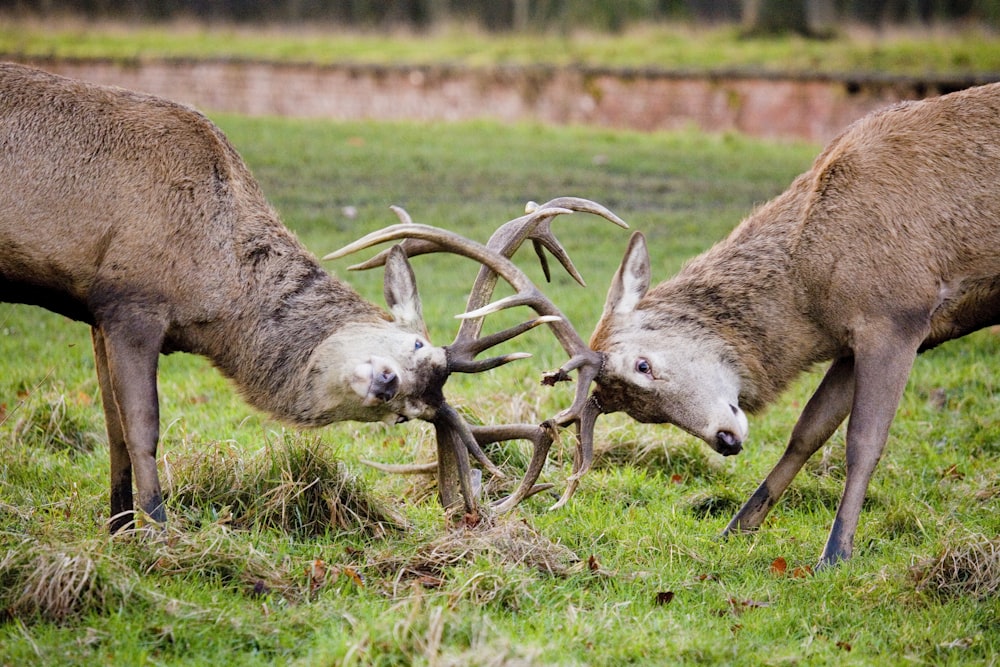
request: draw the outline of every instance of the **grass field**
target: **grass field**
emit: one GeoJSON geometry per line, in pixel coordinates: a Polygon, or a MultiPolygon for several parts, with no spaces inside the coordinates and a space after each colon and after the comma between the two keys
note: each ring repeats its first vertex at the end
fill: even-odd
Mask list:
{"type": "MultiPolygon", "coordinates": [[[[362,457],[389,462],[429,461],[434,452],[428,426],[340,424],[314,432],[297,433],[251,410],[204,360],[186,355],[163,357],[161,367],[162,466],[172,526],[161,540],[107,537],[107,452],[87,328],[37,309],[0,305],[0,664],[91,665],[300,665],[996,664],[1000,655],[999,535],[1000,531],[1000,389],[996,373],[1000,336],[985,330],[919,358],[869,494],[852,562],[813,575],[844,479],[842,431],[801,475],[757,535],[721,541],[716,536],[774,462],[818,375],[805,376],[766,414],[753,418],[746,450],[726,460],[675,428],[641,426],[615,415],[598,422],[599,461],[567,508],[549,513],[545,494],[473,531],[447,526],[427,480],[386,476],[358,463],[362,457]]],[[[726,234],[753,206],[775,195],[808,166],[819,147],[690,133],[644,135],[586,129],[493,125],[346,124],[218,117],[290,227],[319,255],[392,221],[388,205],[403,204],[417,221],[446,226],[480,240],[531,200],[573,194],[602,202],[649,236],[656,279],[667,278],[688,258],[726,234]]],[[[455,377],[446,389],[452,401],[481,421],[541,420],[568,404],[572,387],[542,388],[536,379],[563,360],[551,336],[536,330],[514,344],[536,357],[475,378],[455,377]]],[[[573,215],[554,224],[590,285],[585,290],[559,275],[547,291],[585,336],[600,315],[606,288],[625,248],[627,233],[599,220],[573,215]]],[[[450,338],[476,267],[456,256],[414,259],[432,337],[441,345],[450,338]]],[[[560,491],[569,469],[572,445],[567,435],[542,476],[560,491]]],[[[346,274],[344,261],[329,266],[381,304],[380,274],[346,274]]],[[[521,443],[490,452],[516,478],[527,456],[521,443]]],[[[540,282],[528,252],[518,260],[540,282]]]]}
{"type": "Polygon", "coordinates": [[[285,62],[410,64],[445,63],[481,66],[516,64],[586,65],[700,70],[726,69],[785,72],[874,72],[923,76],[931,74],[1000,73],[1000,42],[992,32],[971,27],[959,28],[869,30],[846,26],[831,40],[812,40],[795,37],[744,38],[737,27],[698,27],[669,24],[636,26],[619,34],[579,31],[540,33],[489,34],[460,25],[422,33],[344,32],[333,27],[277,26],[268,29],[194,24],[148,25],[67,20],[29,21],[0,16],[0,52],[27,56],[90,57],[119,59],[184,58],[250,58],[285,62]]]}

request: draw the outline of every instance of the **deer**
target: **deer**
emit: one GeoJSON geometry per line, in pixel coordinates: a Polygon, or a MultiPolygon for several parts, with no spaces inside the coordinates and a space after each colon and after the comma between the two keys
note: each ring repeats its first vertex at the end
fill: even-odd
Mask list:
{"type": "MultiPolygon", "coordinates": [[[[342,421],[398,423],[415,418],[432,423],[447,459],[442,466],[442,504],[477,511],[468,462],[469,453],[494,474],[503,475],[479,447],[495,438],[530,438],[545,446],[552,436],[536,425],[469,426],[445,400],[442,389],[450,373],[483,371],[530,355],[515,353],[479,360],[479,353],[558,317],[553,309],[530,321],[483,338],[472,324],[448,346],[432,346],[423,318],[414,272],[402,247],[390,249],[385,264],[384,291],[388,312],[364,299],[348,283],[328,273],[279,218],[241,157],[219,128],[198,110],[152,95],[78,81],[20,65],[0,65],[0,301],[39,306],[89,326],[110,451],[110,532],[146,525],[163,526],[167,518],[155,460],[159,438],[158,355],[184,351],[205,357],[234,384],[249,405],[296,427],[319,427],[342,421]]],[[[589,200],[563,197],[503,226],[489,248],[470,241],[476,260],[500,267],[484,275],[495,283],[498,275],[515,276],[521,293],[541,294],[508,258],[527,239],[579,276],[548,223],[558,215],[584,210],[624,225],[612,212],[589,200]]],[[[538,491],[531,482],[520,497],[538,491]]]]}
{"type": "Polygon", "coordinates": [[[846,483],[818,564],[823,569],[851,558],[864,497],[886,443],[916,355],[946,342],[1000,322],[1000,200],[996,183],[1000,159],[1000,84],[990,84],[930,99],[900,103],[875,112],[855,122],[826,146],[810,167],[780,195],[755,209],[723,240],[690,261],[674,276],[654,286],[647,244],[641,232],[634,232],[609,288],[600,319],[587,345],[578,337],[566,347],[571,359],[562,367],[543,376],[545,385],[568,380],[578,370],[574,403],[549,421],[553,427],[576,426],[577,441],[572,474],[556,507],[566,504],[593,461],[594,423],[601,414],[624,412],[641,423],[676,425],[725,457],[740,453],[748,437],[748,418],[775,401],[796,377],[822,363],[830,364],[794,426],[786,448],[774,467],[725,528],[724,536],[757,530],[807,460],[827,442],[846,419],[846,483]]]}

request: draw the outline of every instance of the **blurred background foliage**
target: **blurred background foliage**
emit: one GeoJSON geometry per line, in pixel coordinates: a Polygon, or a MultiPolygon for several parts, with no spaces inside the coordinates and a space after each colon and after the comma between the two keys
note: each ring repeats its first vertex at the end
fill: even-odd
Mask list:
{"type": "Polygon", "coordinates": [[[42,16],[60,15],[145,21],[191,20],[250,24],[273,23],[318,23],[352,29],[410,29],[419,31],[456,23],[476,26],[491,32],[587,29],[617,31],[638,23],[678,21],[700,24],[738,23],[750,34],[794,33],[820,38],[833,34],[841,24],[859,24],[880,28],[899,25],[974,25],[978,27],[1000,28],[1000,0],[128,0],[0,0],[0,11],[9,15],[42,16]]]}

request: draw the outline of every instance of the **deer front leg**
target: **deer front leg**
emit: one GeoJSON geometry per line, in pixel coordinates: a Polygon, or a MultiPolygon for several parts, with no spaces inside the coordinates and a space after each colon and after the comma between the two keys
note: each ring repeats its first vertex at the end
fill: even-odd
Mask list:
{"type": "Polygon", "coordinates": [[[772,508],[808,459],[829,439],[849,413],[854,391],[854,358],[847,357],[835,360],[807,404],[794,427],[786,450],[773,469],[724,530],[723,535],[754,530],[760,526],[772,508]]]}
{"type": "Polygon", "coordinates": [[[131,524],[132,496],[130,471],[134,471],[139,507],[153,521],[161,524],[167,522],[156,466],[156,452],[159,434],[159,418],[156,373],[165,327],[133,317],[128,323],[106,322],[98,326],[93,335],[104,407],[107,421],[111,452],[112,498],[112,531],[131,524]]]}
{"type": "Polygon", "coordinates": [[[826,567],[850,558],[853,551],[853,544],[862,506],[871,477],[884,449],[890,427],[912,368],[921,336],[915,340],[902,340],[898,337],[884,336],[869,350],[858,348],[855,357],[855,390],[846,439],[847,482],[829,536],[818,566],[826,567]]]}

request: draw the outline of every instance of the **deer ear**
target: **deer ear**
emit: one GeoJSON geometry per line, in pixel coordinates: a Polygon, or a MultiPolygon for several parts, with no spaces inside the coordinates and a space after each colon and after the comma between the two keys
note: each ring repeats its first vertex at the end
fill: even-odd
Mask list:
{"type": "Polygon", "coordinates": [[[639,232],[634,232],[631,237],[623,260],[611,283],[604,308],[604,315],[617,314],[625,314],[633,311],[650,286],[650,278],[651,272],[648,251],[643,235],[639,232]]]}
{"type": "Polygon", "coordinates": [[[407,329],[419,334],[426,335],[426,328],[423,321],[421,304],[418,292],[414,273],[405,252],[400,246],[396,245],[391,248],[385,264],[384,288],[383,292],[385,300],[395,321],[407,329]]]}

